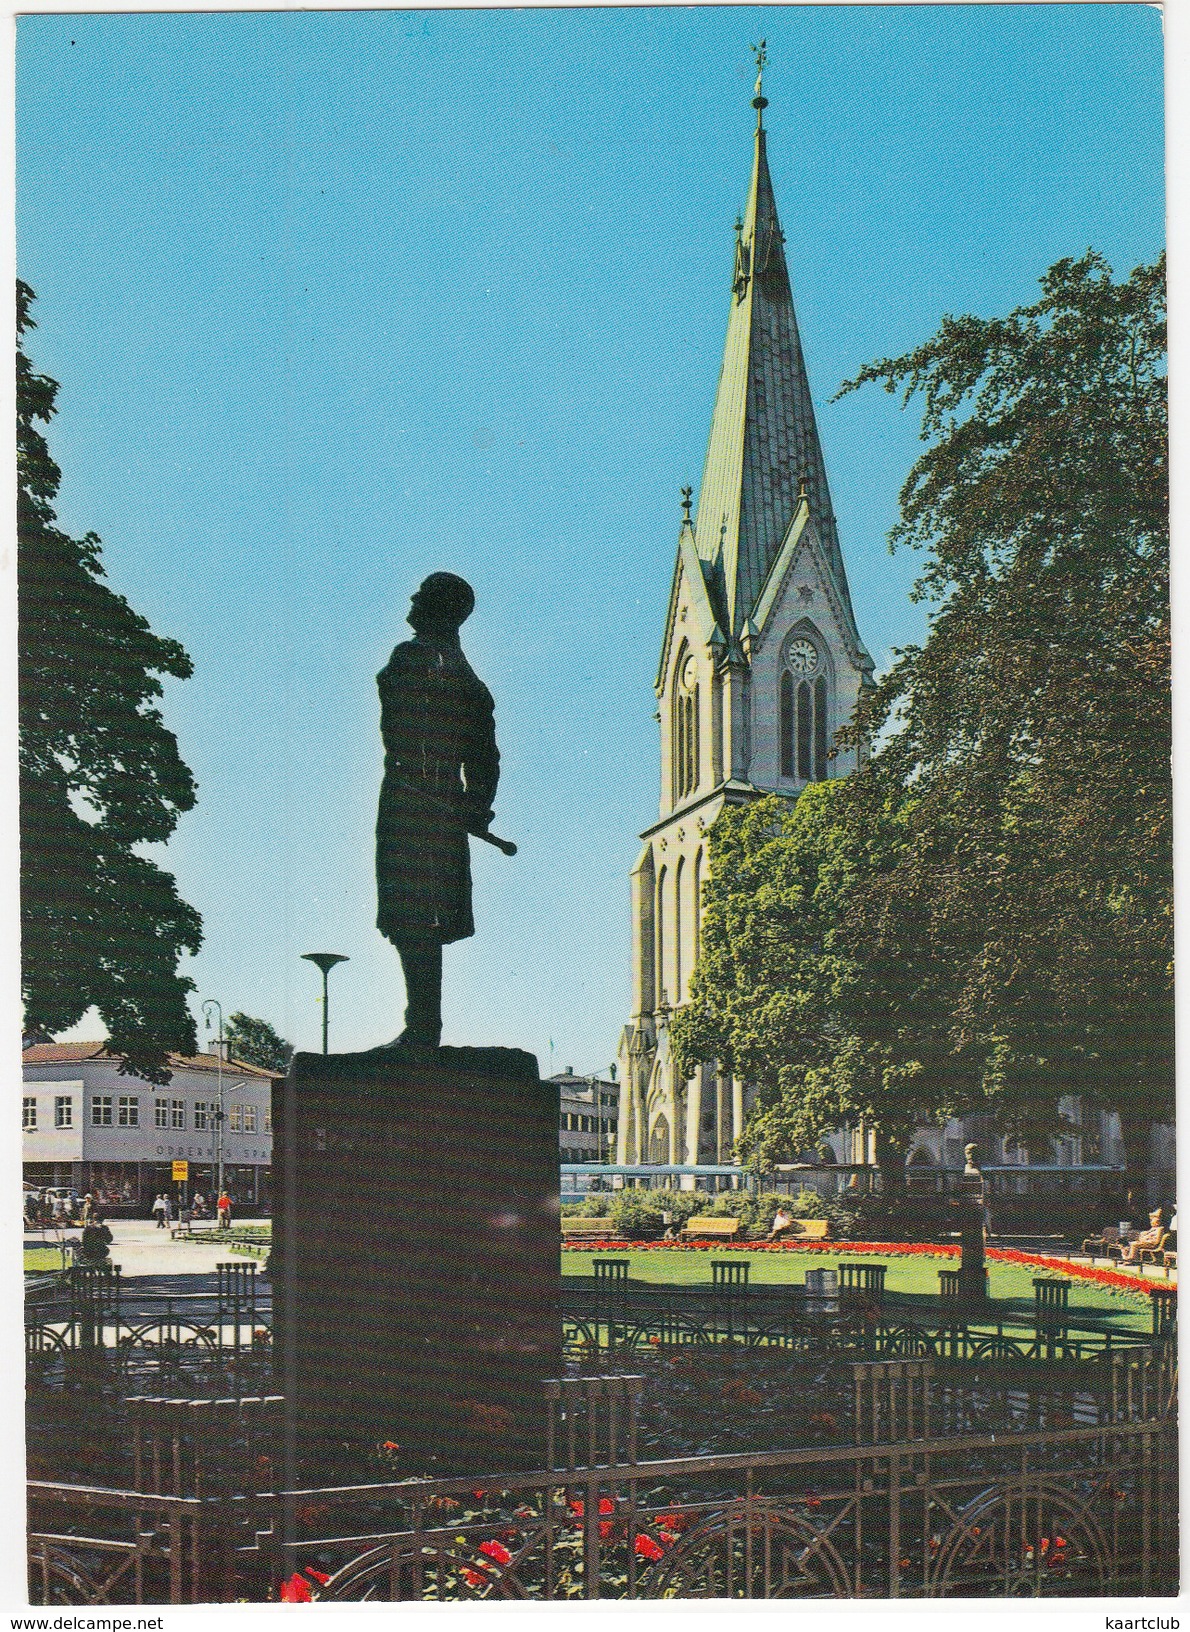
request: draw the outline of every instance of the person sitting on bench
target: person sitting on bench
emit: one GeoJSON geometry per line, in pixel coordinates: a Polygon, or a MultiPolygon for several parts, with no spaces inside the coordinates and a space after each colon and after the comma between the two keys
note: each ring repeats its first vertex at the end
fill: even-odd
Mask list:
{"type": "Polygon", "coordinates": [[[1122,1248],[1119,1261],[1122,1264],[1139,1264],[1141,1250],[1157,1248],[1166,1232],[1162,1223],[1163,1209],[1157,1208],[1149,1213],[1149,1228],[1139,1233],[1122,1248]]]}

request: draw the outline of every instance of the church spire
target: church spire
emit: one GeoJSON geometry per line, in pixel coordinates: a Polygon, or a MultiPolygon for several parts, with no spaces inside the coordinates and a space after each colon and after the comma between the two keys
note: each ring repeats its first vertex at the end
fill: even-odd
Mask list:
{"type": "Polygon", "coordinates": [[[796,512],[800,480],[804,479],[811,516],[857,645],[856,631],[801,344],[767,157],[763,110],[768,104],[762,88],[767,53],[764,40],[754,47],[758,68],[753,106],[757,109],[753,168],[746,209],[736,225],[735,261],[728,328],[695,525],[696,544],[724,629],[738,638],[755,604],[796,512]]]}

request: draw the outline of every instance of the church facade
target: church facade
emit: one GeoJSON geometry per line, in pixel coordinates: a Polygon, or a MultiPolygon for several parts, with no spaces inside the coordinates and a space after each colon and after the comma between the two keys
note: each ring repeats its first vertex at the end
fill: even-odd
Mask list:
{"type": "Polygon", "coordinates": [[[643,847],[632,873],[633,1009],[620,1043],[621,1096],[616,1160],[622,1164],[727,1162],[748,1110],[745,1084],[708,1063],[689,1081],[676,1080],[668,1044],[669,1019],[685,1001],[699,950],[702,884],[707,872],[707,833],[723,806],[777,791],[795,798],[809,782],[848,774],[862,750],[835,750],[834,734],[849,721],[874,667],[856,626],[815,417],[766,152],[765,103],[758,80],[752,174],[745,211],[735,226],[727,334],[696,514],[687,488],[655,687],[659,706],[661,777],[659,817],[642,835],[643,847]]]}

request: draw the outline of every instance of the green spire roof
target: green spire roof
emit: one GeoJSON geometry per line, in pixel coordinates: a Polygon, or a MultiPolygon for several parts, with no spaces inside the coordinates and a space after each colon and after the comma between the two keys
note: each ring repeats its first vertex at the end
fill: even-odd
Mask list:
{"type": "Polygon", "coordinates": [[[754,164],[746,210],[737,228],[731,311],[695,525],[697,550],[723,627],[738,638],[759,596],[797,509],[799,478],[805,476],[810,513],[855,640],[859,644],[804,361],[766,153],[766,136],[762,122],[764,100],[758,93],[754,164]]]}

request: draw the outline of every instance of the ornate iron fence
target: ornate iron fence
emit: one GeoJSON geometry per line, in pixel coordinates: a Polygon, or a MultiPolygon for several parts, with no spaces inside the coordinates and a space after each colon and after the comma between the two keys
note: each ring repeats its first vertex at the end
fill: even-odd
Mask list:
{"type": "Polygon", "coordinates": [[[290,1596],[343,1601],[502,1598],[1085,1596],[1176,1592],[1176,1443],[1171,1345],[1105,1356],[1106,1383],[1095,1425],[1057,1427],[1039,1403],[1032,1416],[1048,1425],[1012,1433],[948,1431],[969,1409],[931,1359],[855,1365],[855,1444],[641,1461],[635,1455],[639,1377],[605,1378],[549,1384],[552,1467],[535,1471],[283,1491],[264,1490],[278,1461],[265,1447],[281,1428],[282,1401],[142,1402],[137,1415],[136,1491],[31,1482],[30,1592],[37,1603],[198,1602],[290,1596]]]}

